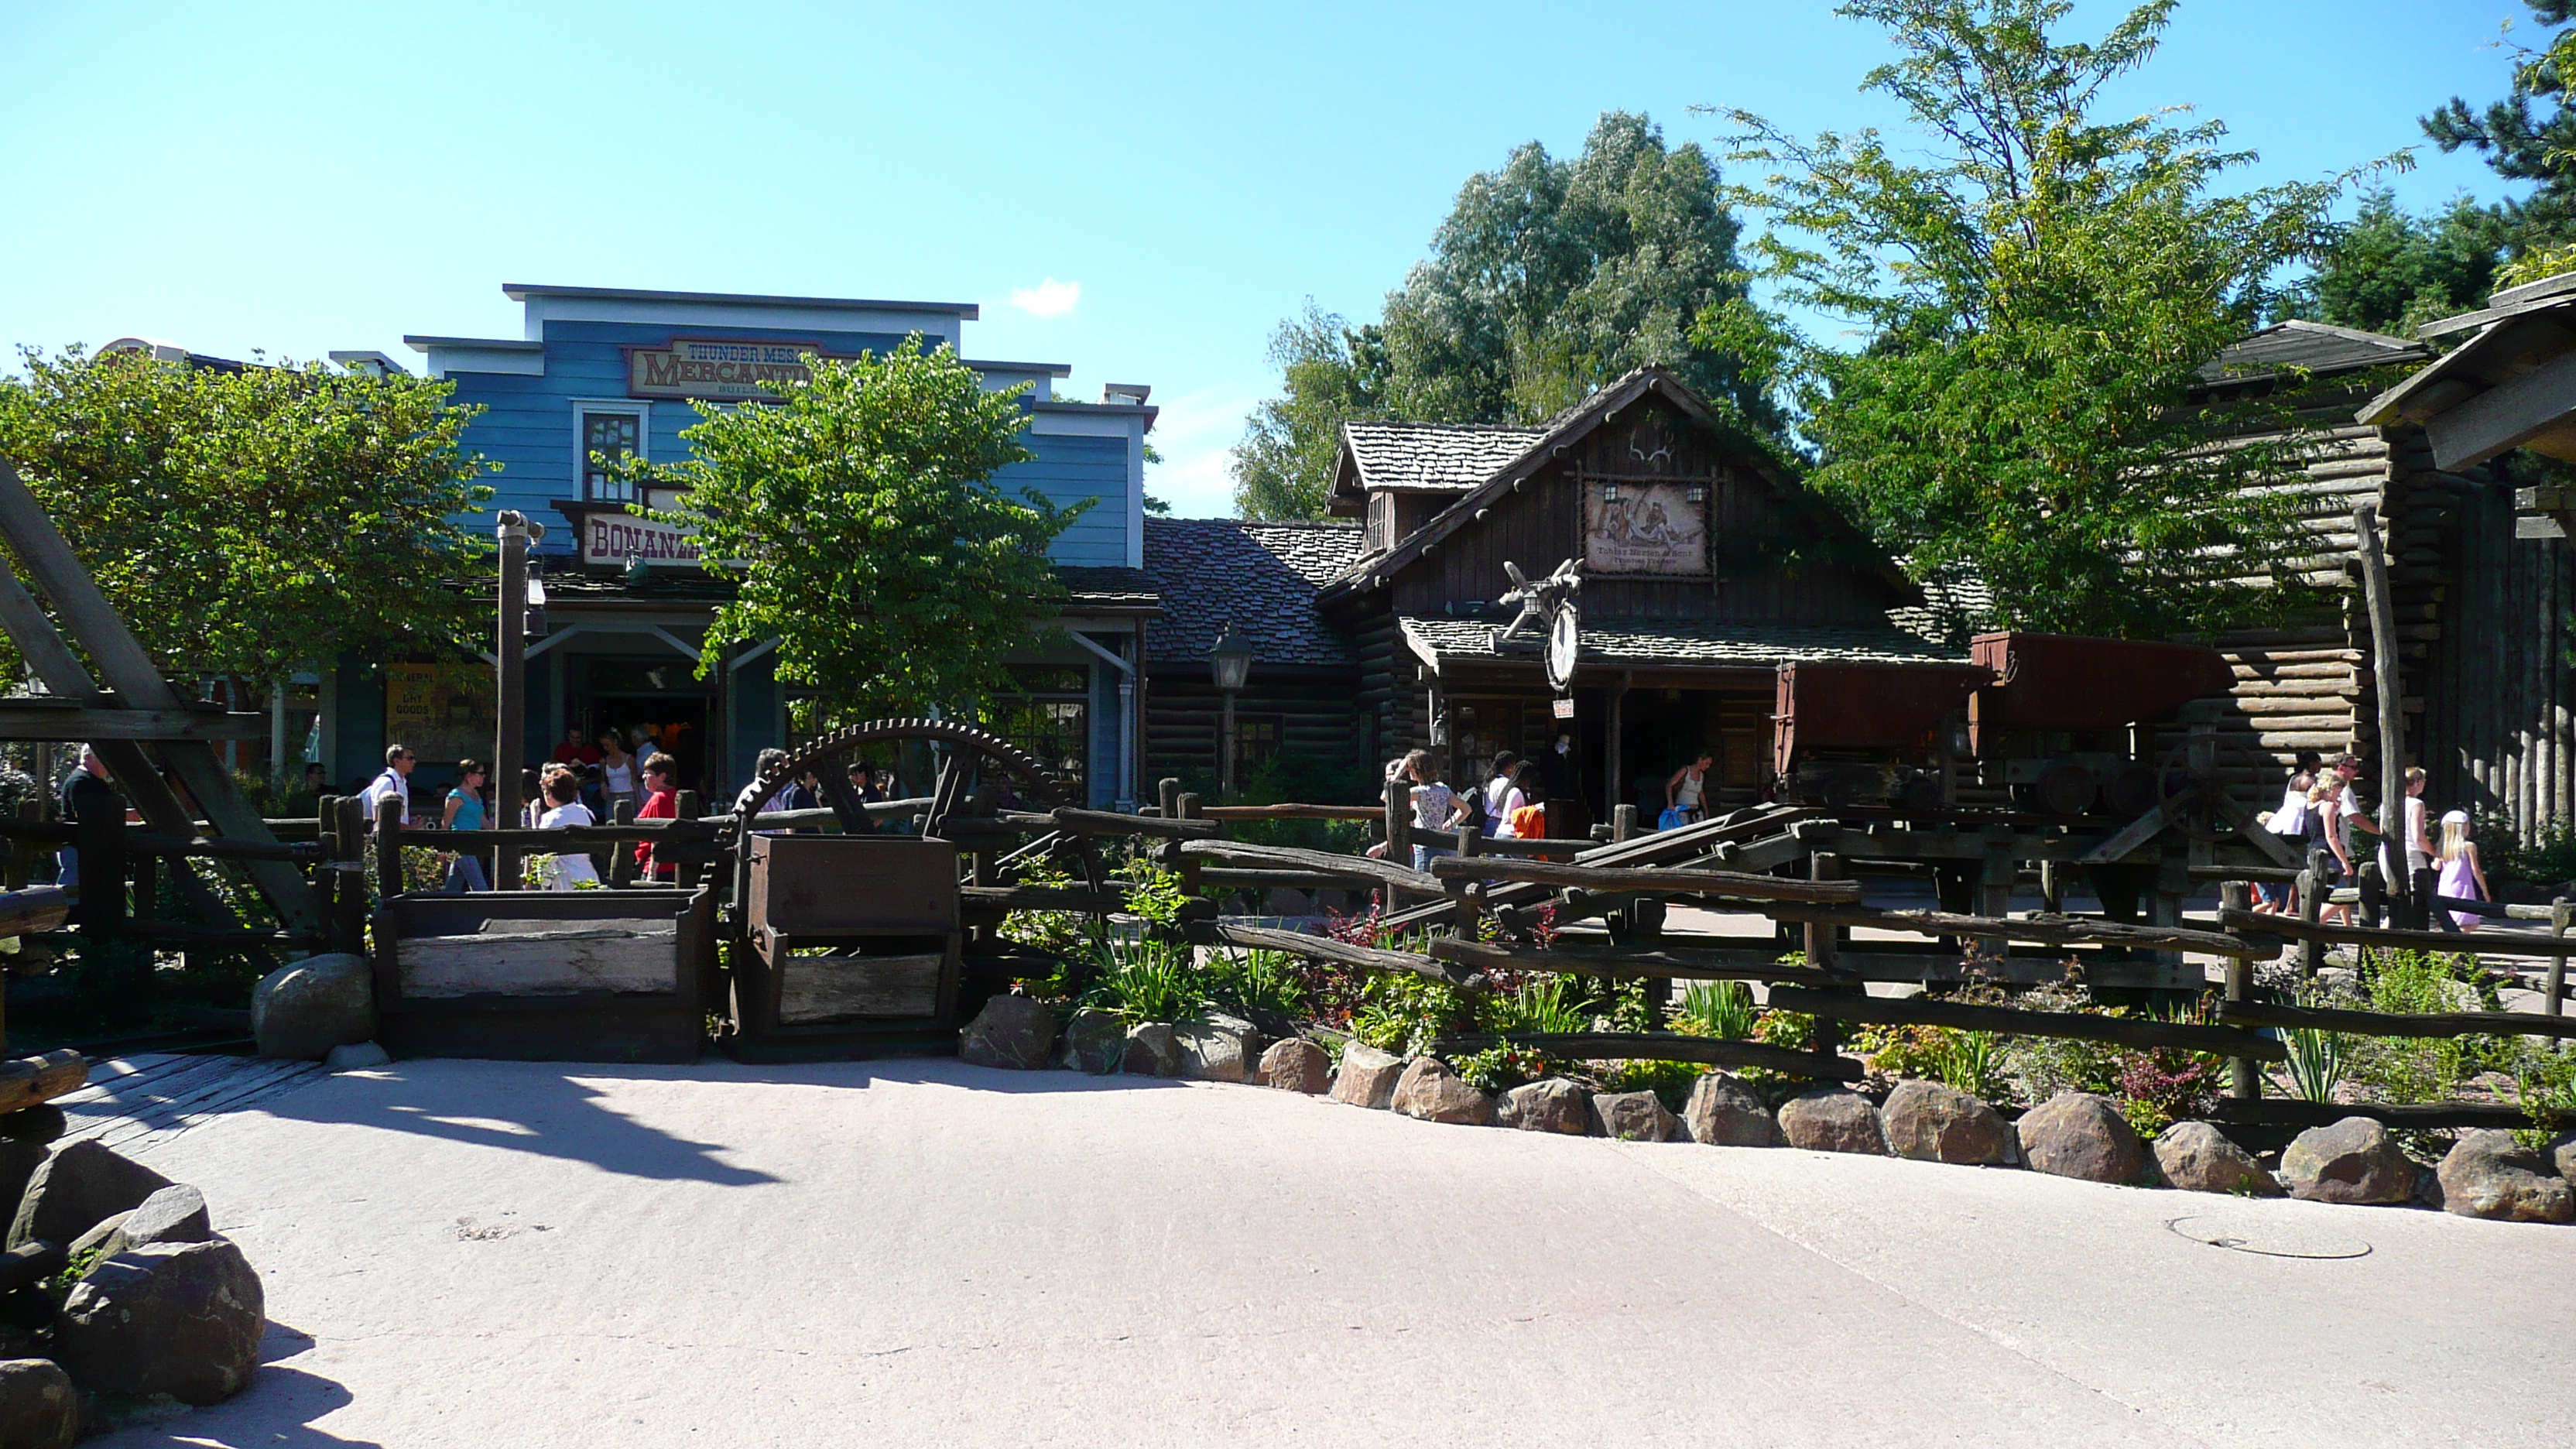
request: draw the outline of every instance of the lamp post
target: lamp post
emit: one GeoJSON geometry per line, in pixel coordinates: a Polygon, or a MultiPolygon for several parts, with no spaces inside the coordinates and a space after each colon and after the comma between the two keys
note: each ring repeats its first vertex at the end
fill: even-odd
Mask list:
{"type": "MultiPolygon", "coordinates": [[[[530,603],[543,607],[542,584],[531,601],[529,546],[544,536],[544,525],[507,509],[497,516],[500,564],[496,661],[496,736],[491,779],[497,828],[514,829],[519,827],[519,759],[524,757],[524,668],[530,603]]],[[[505,847],[495,853],[495,889],[517,888],[517,851],[505,847]]]]}
{"type": "Polygon", "coordinates": [[[1220,746],[1220,796],[1229,800],[1234,797],[1236,785],[1235,697],[1246,683],[1253,656],[1250,640],[1236,633],[1230,621],[1223,625],[1210,653],[1214,682],[1223,698],[1220,746]]]}

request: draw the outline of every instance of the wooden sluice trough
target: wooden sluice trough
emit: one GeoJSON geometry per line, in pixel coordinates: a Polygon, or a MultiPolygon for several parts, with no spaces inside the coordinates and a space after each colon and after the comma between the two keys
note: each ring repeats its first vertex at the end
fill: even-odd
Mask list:
{"type": "Polygon", "coordinates": [[[715,958],[716,908],[712,889],[406,894],[386,901],[373,917],[373,958],[380,1041],[394,1055],[644,1062],[692,1062],[700,1056],[715,958]]]}

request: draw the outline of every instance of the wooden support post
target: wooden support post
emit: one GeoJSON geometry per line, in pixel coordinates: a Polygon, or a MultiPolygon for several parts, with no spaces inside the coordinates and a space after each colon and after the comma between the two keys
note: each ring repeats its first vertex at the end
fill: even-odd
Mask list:
{"type": "Polygon", "coordinates": [[[1177,818],[1177,805],[1181,784],[1179,778],[1165,777],[1158,781],[1158,816],[1167,819],[1177,818]]]}
{"type": "Polygon", "coordinates": [[[73,824],[79,896],[68,918],[87,934],[105,935],[118,928],[126,917],[125,801],[113,792],[97,808],[87,811],[73,824]]]}
{"type": "Polygon", "coordinates": [[[2406,854],[2403,827],[2406,796],[2403,699],[2405,695],[2391,583],[2372,504],[2366,502],[2354,507],[2353,521],[2373,644],[2373,680],[2379,726],[2374,749],[2380,765],[2379,842],[2400,870],[2406,854]]]}
{"type": "MultiPolygon", "coordinates": [[[[521,513],[507,509],[498,514],[499,563],[496,665],[496,736],[492,759],[494,813],[501,829],[517,829],[522,825],[521,772],[525,754],[525,652],[528,551],[533,535],[542,537],[542,525],[533,526],[521,513]]],[[[504,845],[495,853],[496,889],[519,889],[519,850],[504,845]]]]}
{"type": "MultiPolygon", "coordinates": [[[[680,890],[694,892],[705,873],[705,862],[693,859],[681,859],[674,864],[674,883],[680,890]]],[[[677,791],[675,807],[679,820],[694,821],[703,813],[703,803],[699,792],[692,790],[677,791]]],[[[674,854],[679,854],[675,847],[674,854]]]]}
{"type": "MultiPolygon", "coordinates": [[[[1177,850],[1178,841],[1174,841],[1172,855],[1184,894],[1195,899],[1204,887],[1201,876],[1202,864],[1197,858],[1180,855],[1177,850]]],[[[1176,819],[1200,819],[1201,797],[1194,792],[1182,792],[1176,798],[1176,819]]]]}
{"type": "MultiPolygon", "coordinates": [[[[2184,905],[2189,889],[2188,856],[2167,847],[2162,852],[2158,868],[2157,882],[2149,917],[2151,924],[2177,926],[2182,922],[2184,905]]],[[[2183,953],[2176,951],[2149,952],[2149,959],[2175,965],[2183,963],[2183,953]]]]}
{"type": "MultiPolygon", "coordinates": [[[[2250,957],[2226,958],[2224,994],[2228,1003],[2241,1004],[2251,1001],[2253,992],[2253,969],[2250,957]]],[[[2250,1057],[2230,1057],[2230,1096],[2240,1100],[2255,1100],[2261,1096],[2261,1082],[2256,1062],[2250,1057]]],[[[2221,884],[2222,906],[2228,909],[2250,910],[2252,892],[2247,883],[2231,881],[2221,884]]]]}
{"type": "MultiPolygon", "coordinates": [[[[2546,993],[2544,1011],[2551,1015],[2563,1014],[2562,1002],[2567,972],[2567,956],[2562,954],[2552,956],[2545,978],[2546,993]]],[[[2572,917],[2576,917],[2576,904],[2563,896],[2554,899],[2551,908],[2550,934],[2562,943],[2569,932],[2572,917]]]]}
{"type": "Polygon", "coordinates": [[[2019,862],[2012,852],[2009,836],[1999,840],[1990,838],[1982,863],[1977,914],[2001,920],[2010,914],[2011,894],[2017,877],[2019,862]]]}
{"type": "Polygon", "coordinates": [[[402,854],[402,803],[389,795],[378,799],[374,821],[375,866],[379,901],[389,900],[404,892],[402,854]]]}
{"type": "Polygon", "coordinates": [[[1612,838],[1614,843],[1628,842],[1636,835],[1640,809],[1632,803],[1623,803],[1616,806],[1613,811],[1612,838]]]}
{"type": "MultiPolygon", "coordinates": [[[[144,919],[167,919],[167,914],[160,908],[158,884],[158,858],[150,854],[130,852],[126,852],[131,883],[129,897],[132,915],[144,919]]],[[[175,859],[171,864],[174,870],[182,867],[175,859]]]]}
{"type": "Polygon", "coordinates": [[[2049,859],[2040,862],[2041,889],[2043,898],[2043,910],[2051,914],[2061,914],[2065,911],[2067,867],[2065,862],[2049,859]]]}
{"type": "Polygon", "coordinates": [[[2405,914],[2399,925],[2408,929],[2456,929],[2456,923],[2447,911],[2439,910],[2435,904],[2438,893],[2439,869],[2429,866],[2412,871],[2405,899],[2405,914]]]}
{"type": "MultiPolygon", "coordinates": [[[[1808,967],[1828,972],[1837,971],[1840,927],[1829,923],[1811,922],[1805,925],[1805,956],[1808,967]]],[[[1839,1020],[1820,1014],[1814,1020],[1810,1046],[1820,1057],[1838,1054],[1841,1041],[1839,1020]]],[[[1838,880],[1844,878],[1844,862],[1840,855],[1828,852],[1815,852],[1809,856],[1809,873],[1812,880],[1838,880]]],[[[1856,984],[1839,990],[1866,992],[1866,986],[1856,984]]]]}
{"type": "Polygon", "coordinates": [[[2376,858],[2364,858],[2358,865],[2357,873],[2358,915],[2360,924],[2373,927],[2382,927],[2388,924],[2386,893],[2376,858]]]}
{"type": "Polygon", "coordinates": [[[365,933],[370,914],[364,859],[367,830],[364,799],[360,797],[340,797],[334,800],[335,814],[333,829],[337,900],[334,935],[345,951],[363,954],[366,948],[365,933]]]}
{"type": "MultiPolygon", "coordinates": [[[[620,842],[611,852],[609,882],[613,888],[631,887],[635,884],[638,872],[634,843],[620,842]]],[[[637,806],[631,797],[618,800],[612,808],[612,823],[621,826],[633,825],[637,806]]],[[[737,846],[748,857],[748,842],[737,846]]]]}
{"type": "Polygon", "coordinates": [[[1623,776],[1624,695],[1629,689],[1632,676],[1623,674],[1618,683],[1609,691],[1605,748],[1606,785],[1604,799],[1605,809],[1615,811],[1624,801],[1626,787],[1623,776]]]}
{"type": "MultiPolygon", "coordinates": [[[[1471,941],[1479,938],[1480,905],[1477,898],[1481,893],[1481,884],[1457,877],[1447,884],[1447,894],[1459,904],[1456,919],[1461,936],[1471,941]]],[[[1480,827],[1470,822],[1455,832],[1457,854],[1462,858],[1473,858],[1483,853],[1484,836],[1480,827]]]]}
{"type": "MultiPolygon", "coordinates": [[[[2320,923],[2327,890],[2325,875],[2320,867],[2312,863],[2311,868],[2300,873],[2296,886],[2299,914],[2304,923],[2313,926],[2320,923]]],[[[2314,980],[2322,969],[2326,947],[2322,940],[2310,938],[2302,941],[2298,948],[2299,971],[2304,979],[2314,980]]],[[[2326,852],[2312,852],[2312,861],[2326,852]]]]}
{"type": "MultiPolygon", "coordinates": [[[[1384,823],[1388,863],[1410,868],[1413,864],[1411,826],[1410,782],[1401,777],[1387,781],[1384,787],[1384,823]]],[[[1385,913],[1391,914],[1402,908],[1401,892],[1390,883],[1383,889],[1385,913]]]]}

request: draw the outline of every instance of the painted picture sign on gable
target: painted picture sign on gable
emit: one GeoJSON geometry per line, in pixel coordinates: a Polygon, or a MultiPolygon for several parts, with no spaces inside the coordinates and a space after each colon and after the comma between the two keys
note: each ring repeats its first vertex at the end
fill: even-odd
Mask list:
{"type": "Polygon", "coordinates": [[[1678,480],[1670,482],[1586,482],[1584,486],[1585,563],[1589,572],[1601,575],[1701,576],[1710,573],[1704,506],[1689,499],[1690,483],[1678,480]]]}
{"type": "Polygon", "coordinates": [[[722,400],[764,399],[773,395],[772,383],[804,379],[809,374],[801,359],[805,353],[824,354],[818,344],[759,340],[675,339],[665,348],[632,347],[625,349],[629,369],[628,392],[630,396],[722,400]]]}

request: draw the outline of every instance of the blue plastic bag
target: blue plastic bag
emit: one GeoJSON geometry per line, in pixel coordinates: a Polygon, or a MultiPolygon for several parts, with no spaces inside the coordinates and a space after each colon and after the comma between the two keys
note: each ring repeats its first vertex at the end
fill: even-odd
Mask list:
{"type": "Polygon", "coordinates": [[[1679,828],[1689,823],[1686,811],[1676,807],[1668,807],[1660,813],[1656,829],[1661,830],[1669,830],[1679,828]]]}

